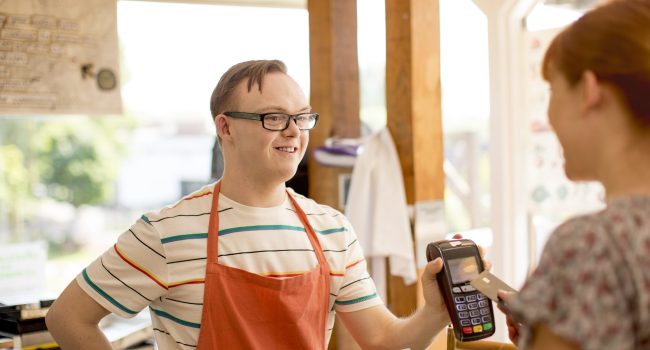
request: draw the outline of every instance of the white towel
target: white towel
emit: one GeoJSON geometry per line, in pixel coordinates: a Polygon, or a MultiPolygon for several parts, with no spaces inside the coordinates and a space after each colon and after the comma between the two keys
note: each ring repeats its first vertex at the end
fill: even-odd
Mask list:
{"type": "Polygon", "coordinates": [[[384,259],[389,258],[391,276],[401,276],[406,284],[414,284],[417,275],[409,215],[399,159],[389,131],[386,127],[381,131],[369,137],[363,146],[363,151],[356,161],[352,175],[345,213],[356,232],[366,257],[371,259],[372,275],[380,295],[385,301],[386,291],[385,266],[384,259]]]}

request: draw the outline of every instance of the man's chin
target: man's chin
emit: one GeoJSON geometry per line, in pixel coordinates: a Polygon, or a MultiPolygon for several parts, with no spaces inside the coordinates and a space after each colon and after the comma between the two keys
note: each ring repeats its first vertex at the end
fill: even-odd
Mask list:
{"type": "Polygon", "coordinates": [[[281,180],[282,182],[286,182],[292,179],[295,175],[297,171],[297,169],[293,169],[292,171],[286,171],[280,172],[278,176],[281,180]]]}
{"type": "Polygon", "coordinates": [[[288,181],[294,177],[298,169],[293,168],[289,169],[275,168],[277,169],[270,170],[264,173],[259,173],[260,179],[261,180],[268,184],[270,183],[274,183],[279,185],[284,183],[288,181]]]}

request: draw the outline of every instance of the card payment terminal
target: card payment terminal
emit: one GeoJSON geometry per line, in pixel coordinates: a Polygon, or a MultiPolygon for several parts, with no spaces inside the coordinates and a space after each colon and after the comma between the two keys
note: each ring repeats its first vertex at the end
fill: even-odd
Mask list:
{"type": "Polygon", "coordinates": [[[431,261],[438,257],[442,258],[443,268],[437,275],[437,281],[448,310],[453,325],[455,337],[461,341],[470,341],[482,339],[494,335],[494,315],[492,304],[488,298],[471,285],[470,281],[476,278],[484,269],[478,248],[473,241],[466,239],[456,239],[458,240],[440,241],[428,244],[426,254],[427,260],[431,261]]]}

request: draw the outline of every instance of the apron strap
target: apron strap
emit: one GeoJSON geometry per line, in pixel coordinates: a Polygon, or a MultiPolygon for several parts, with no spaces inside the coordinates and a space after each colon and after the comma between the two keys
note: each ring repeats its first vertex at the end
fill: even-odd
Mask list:
{"type": "Polygon", "coordinates": [[[317,257],[317,259],[322,268],[325,268],[329,275],[329,265],[325,257],[315,231],[311,225],[306,215],[293,196],[287,191],[287,195],[288,195],[296,211],[296,212],[306,231],[309,239],[317,257]]]}
{"type": "Polygon", "coordinates": [[[207,248],[207,263],[213,263],[217,262],[218,258],[218,236],[219,222],[218,207],[220,192],[221,182],[219,181],[214,184],[212,195],[213,195],[210,218],[209,219],[208,233],[207,248]]]}

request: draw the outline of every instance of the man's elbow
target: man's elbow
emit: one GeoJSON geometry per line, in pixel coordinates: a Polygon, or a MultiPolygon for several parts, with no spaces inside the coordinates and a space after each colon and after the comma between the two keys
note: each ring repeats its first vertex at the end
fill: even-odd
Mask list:
{"type": "Polygon", "coordinates": [[[52,305],[48,311],[45,317],[45,321],[47,328],[51,334],[55,337],[59,330],[63,328],[64,329],[63,325],[66,321],[65,316],[61,310],[54,305],[52,305]]]}
{"type": "Polygon", "coordinates": [[[81,328],[84,324],[83,320],[80,319],[78,314],[68,308],[70,307],[59,304],[59,305],[55,302],[48,311],[45,317],[45,322],[48,330],[52,335],[56,339],[62,336],[64,337],[81,328]]]}

